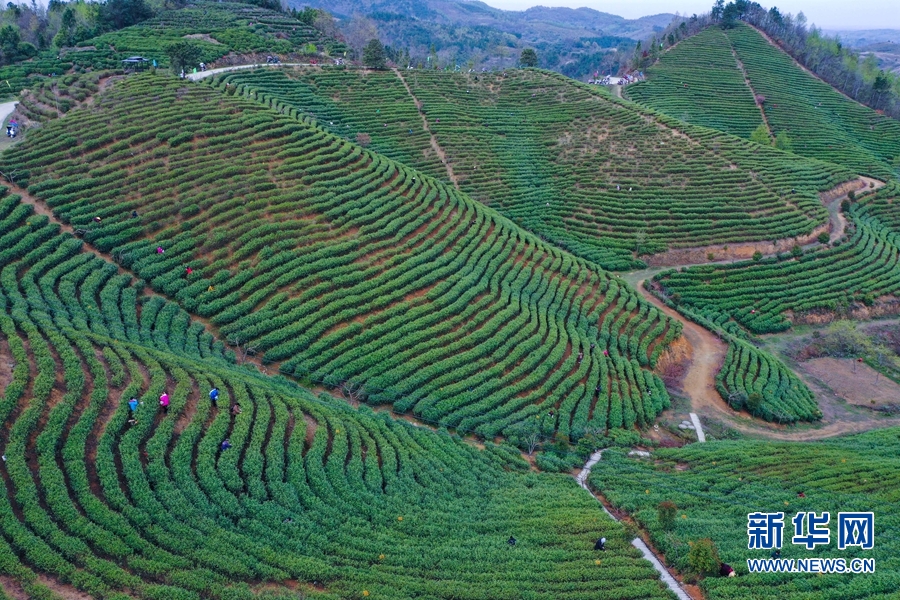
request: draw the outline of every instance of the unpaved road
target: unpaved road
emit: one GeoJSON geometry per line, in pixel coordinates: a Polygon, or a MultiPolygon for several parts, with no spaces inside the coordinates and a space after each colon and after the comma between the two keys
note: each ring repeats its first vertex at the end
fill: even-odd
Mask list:
{"type": "Polygon", "coordinates": [[[683,335],[693,349],[691,364],[683,382],[684,390],[691,400],[692,410],[702,416],[707,415],[712,411],[727,413],[734,412],[727,409],[715,388],[715,378],[723,363],[727,352],[727,345],[710,331],[691,321],[687,320],[676,311],[670,308],[643,287],[643,279],[635,283],[639,293],[647,300],[668,316],[683,324],[683,335]]]}
{"type": "Polygon", "coordinates": [[[865,432],[874,429],[900,425],[900,419],[853,415],[851,421],[847,407],[840,405],[821,406],[828,422],[823,421],[821,426],[810,425],[790,428],[753,419],[747,412],[738,412],[728,407],[715,388],[715,378],[724,361],[728,346],[710,331],[686,319],[674,310],[668,307],[643,287],[643,280],[664,268],[655,268],[626,275],[624,279],[633,285],[643,297],[670,317],[683,323],[683,335],[693,349],[693,356],[683,383],[684,391],[691,401],[691,411],[702,417],[711,417],[744,434],[776,440],[791,441],[811,441],[848,434],[865,432]]]}

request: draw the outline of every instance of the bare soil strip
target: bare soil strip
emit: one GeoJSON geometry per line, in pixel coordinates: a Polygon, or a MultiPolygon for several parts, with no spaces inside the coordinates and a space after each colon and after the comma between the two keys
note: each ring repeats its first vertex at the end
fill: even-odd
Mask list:
{"type": "Polygon", "coordinates": [[[747,87],[750,91],[754,101],[758,108],[763,122],[769,134],[769,138],[773,138],[772,128],[769,123],[763,107],[761,103],[757,101],[757,95],[752,85],[743,63],[738,56],[729,38],[723,32],[722,34],[728,43],[737,66],[740,71],[741,72],[747,87]]]}
{"type": "Polygon", "coordinates": [[[430,138],[431,147],[442,162],[445,165],[448,177],[455,187],[459,190],[459,186],[458,179],[455,175],[444,151],[440,146],[435,136],[431,131],[428,124],[426,116],[422,109],[422,103],[416,98],[408,84],[398,69],[392,69],[403,84],[407,92],[414,102],[423,122],[423,129],[429,134],[430,138]]]}

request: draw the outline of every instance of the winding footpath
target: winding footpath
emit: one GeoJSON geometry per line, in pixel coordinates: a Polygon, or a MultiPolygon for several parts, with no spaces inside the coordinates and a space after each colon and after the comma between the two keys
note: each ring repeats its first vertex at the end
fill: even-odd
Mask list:
{"type": "MultiPolygon", "coordinates": [[[[644,558],[650,562],[659,573],[661,579],[672,592],[681,600],[692,600],[682,587],[640,537],[636,537],[631,543],[642,552],[644,558]]],[[[603,450],[599,450],[591,455],[579,474],[575,478],[578,484],[595,498],[609,517],[618,522],[620,520],[613,515],[588,487],[587,482],[592,467],[602,459],[603,450]]]]}

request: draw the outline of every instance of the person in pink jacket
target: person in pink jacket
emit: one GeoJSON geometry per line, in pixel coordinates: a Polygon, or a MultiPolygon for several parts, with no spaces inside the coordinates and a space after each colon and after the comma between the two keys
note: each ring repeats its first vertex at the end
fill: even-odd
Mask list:
{"type": "Polygon", "coordinates": [[[169,403],[169,398],[168,394],[164,392],[159,399],[160,406],[162,407],[164,413],[168,415],[169,403]]]}

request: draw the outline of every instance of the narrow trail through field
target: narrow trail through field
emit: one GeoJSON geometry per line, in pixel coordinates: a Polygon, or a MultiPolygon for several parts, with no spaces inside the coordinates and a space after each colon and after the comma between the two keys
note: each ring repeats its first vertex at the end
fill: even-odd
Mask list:
{"type": "Polygon", "coordinates": [[[759,110],[763,123],[768,131],[770,138],[774,137],[764,109],[761,103],[756,101],[757,95],[755,90],[754,90],[748,74],[744,65],[740,59],[730,39],[723,31],[722,35],[725,37],[737,66],[743,76],[745,84],[752,95],[754,104],[756,104],[759,110]]]}
{"type": "Polygon", "coordinates": [[[422,108],[422,104],[414,94],[399,70],[394,67],[393,71],[400,80],[410,97],[413,101],[422,119],[423,125],[423,129],[429,134],[431,147],[445,166],[449,178],[458,191],[459,187],[458,179],[455,175],[444,151],[440,146],[434,134],[430,129],[426,116],[422,108]]]}
{"type": "MultiPolygon", "coordinates": [[[[666,568],[651,549],[647,545],[642,538],[637,537],[632,540],[632,545],[641,551],[645,559],[649,561],[658,572],[663,583],[681,600],[692,600],[691,596],[684,590],[676,579],[666,568]]],[[[620,519],[610,512],[602,501],[589,487],[587,483],[592,467],[602,459],[603,450],[598,450],[591,455],[581,470],[575,477],[577,483],[597,500],[606,514],[612,519],[618,522],[620,519]]]]}
{"type": "MultiPolygon", "coordinates": [[[[728,345],[712,332],[689,320],[663,302],[643,286],[644,281],[665,270],[685,268],[702,265],[730,264],[748,259],[741,257],[718,261],[686,262],[682,264],[658,266],[622,275],[623,279],[636,288],[641,295],[668,316],[682,323],[684,337],[692,348],[692,358],[682,384],[683,389],[691,402],[691,411],[697,415],[715,418],[745,434],[786,441],[810,441],[900,424],[900,419],[887,419],[868,416],[850,415],[846,406],[833,402],[824,403],[821,394],[816,394],[825,415],[821,426],[806,429],[792,430],[780,425],[769,424],[753,418],[747,412],[737,412],[728,407],[715,388],[715,379],[724,362],[728,345]]],[[[877,190],[886,184],[882,181],[862,176],[857,179],[820,194],[820,199],[829,211],[830,243],[844,236],[847,222],[840,205],[849,195],[849,191],[877,190]]],[[[819,387],[799,373],[795,373],[815,390],[819,387]]],[[[820,244],[811,243],[804,246],[804,250],[820,244]]]]}
{"type": "Polygon", "coordinates": [[[761,36],[771,45],[790,58],[796,66],[809,75],[815,78],[852,102],[864,108],[872,109],[859,101],[853,98],[843,91],[825,80],[820,76],[801,63],[789,52],[784,49],[780,44],[761,29],[748,22],[744,21],[743,23],[757,32],[761,36]]]}

